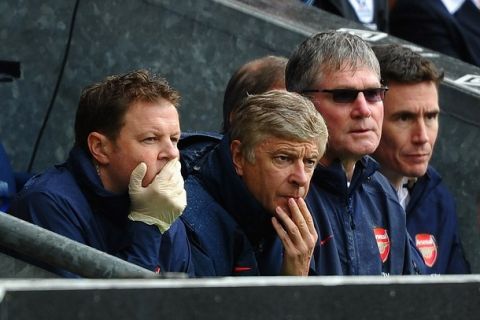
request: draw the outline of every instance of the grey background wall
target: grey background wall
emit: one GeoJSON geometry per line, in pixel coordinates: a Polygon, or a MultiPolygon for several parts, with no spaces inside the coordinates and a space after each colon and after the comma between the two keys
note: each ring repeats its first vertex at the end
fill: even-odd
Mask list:
{"type": "MultiPolygon", "coordinates": [[[[277,27],[217,2],[209,0],[155,1],[138,1],[117,0],[109,1],[81,0],[77,11],[69,55],[59,90],[33,169],[38,171],[64,159],[73,141],[72,125],[80,92],[83,87],[108,75],[140,68],[147,68],[166,77],[172,85],[182,93],[181,121],[183,130],[219,130],[221,123],[221,108],[224,89],[232,71],[247,60],[268,54],[288,54],[292,44],[298,43],[302,36],[277,27]]],[[[44,2],[8,0],[0,3],[0,59],[21,61],[22,77],[14,82],[0,84],[3,112],[0,121],[0,136],[17,169],[26,169],[36,137],[50,102],[59,73],[68,37],[75,1],[51,0],[44,2]]]]}
{"type": "MultiPolygon", "coordinates": [[[[77,101],[83,87],[108,75],[140,68],[147,68],[166,77],[182,95],[181,120],[182,130],[218,130],[221,125],[221,108],[224,88],[231,74],[238,66],[251,59],[269,54],[288,56],[292,49],[308,35],[323,29],[363,28],[353,23],[304,6],[296,0],[129,0],[80,0],[76,11],[68,57],[53,107],[33,165],[33,171],[37,172],[65,159],[73,142],[73,122],[77,101]]],[[[74,0],[50,0],[41,2],[32,0],[1,0],[0,5],[0,60],[12,60],[21,62],[21,77],[12,81],[0,83],[0,138],[8,153],[16,170],[25,170],[28,166],[36,140],[59,78],[76,4],[74,0]]],[[[447,78],[440,91],[442,103],[441,131],[433,161],[457,198],[461,231],[467,254],[475,272],[480,272],[480,222],[477,214],[478,180],[480,173],[479,154],[477,140],[480,132],[480,80],[461,85],[457,80],[466,74],[480,75],[480,70],[453,59],[424,50],[422,51],[445,69],[447,78]]],[[[400,41],[392,37],[365,33],[371,42],[386,43],[400,41]]]]}

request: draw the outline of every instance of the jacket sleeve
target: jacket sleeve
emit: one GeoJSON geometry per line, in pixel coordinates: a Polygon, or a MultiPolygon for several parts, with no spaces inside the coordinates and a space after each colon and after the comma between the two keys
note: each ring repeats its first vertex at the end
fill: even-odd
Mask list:
{"type": "Polygon", "coordinates": [[[176,272],[185,273],[192,277],[195,272],[194,265],[192,259],[192,251],[183,222],[179,219],[177,219],[166,232],[161,235],[162,237],[159,260],[160,262],[160,271],[165,272],[176,272]]]}
{"type": "MultiPolygon", "coordinates": [[[[69,207],[66,202],[50,194],[41,192],[36,192],[32,193],[21,193],[16,197],[9,210],[9,214],[26,221],[76,241],[83,244],[87,244],[86,240],[76,219],[72,219],[72,215],[68,213],[69,207]]],[[[70,272],[49,266],[44,262],[33,261],[28,257],[20,257],[30,262],[67,278],[74,278],[79,276],[70,272]]]]}
{"type": "Polygon", "coordinates": [[[161,234],[157,226],[148,224],[138,221],[128,221],[128,227],[129,241],[127,245],[119,251],[117,255],[123,259],[157,273],[173,272],[178,273],[186,273],[191,276],[195,273],[191,259],[191,249],[187,237],[183,223],[178,218],[165,233],[161,234]]]}
{"type": "MultiPolygon", "coordinates": [[[[95,248],[152,271],[162,271],[160,255],[170,255],[169,251],[164,254],[161,250],[164,238],[170,239],[172,234],[161,234],[157,227],[138,222],[128,220],[125,231],[127,239],[121,243],[116,243],[115,248],[111,248],[106,242],[109,235],[103,234],[106,230],[97,226],[93,216],[83,215],[77,211],[91,211],[88,207],[74,209],[69,201],[57,195],[43,192],[32,192],[19,197],[12,206],[10,214],[78,242],[95,248]]],[[[75,277],[77,276],[65,271],[49,268],[51,270],[65,277],[75,277]]],[[[173,271],[185,271],[179,268],[173,271]]],[[[189,251],[184,254],[189,258],[189,251]]]]}
{"type": "Polygon", "coordinates": [[[471,272],[470,264],[465,257],[464,251],[459,237],[456,233],[451,249],[449,261],[447,268],[447,274],[470,274],[471,272]]]}
{"type": "Polygon", "coordinates": [[[122,259],[152,271],[157,272],[161,271],[159,260],[160,249],[162,240],[162,236],[156,225],[149,225],[139,221],[130,221],[129,219],[127,228],[129,240],[126,246],[122,248],[115,255],[122,259]]]}

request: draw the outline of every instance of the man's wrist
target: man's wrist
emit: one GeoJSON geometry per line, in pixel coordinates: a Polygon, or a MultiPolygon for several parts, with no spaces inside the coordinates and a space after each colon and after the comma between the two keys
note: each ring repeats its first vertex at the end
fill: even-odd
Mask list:
{"type": "Polygon", "coordinates": [[[132,211],[128,216],[129,219],[133,221],[139,221],[145,223],[149,225],[153,225],[157,226],[159,230],[162,234],[167,231],[170,227],[172,223],[165,222],[159,219],[150,216],[145,214],[134,211],[132,211]]]}

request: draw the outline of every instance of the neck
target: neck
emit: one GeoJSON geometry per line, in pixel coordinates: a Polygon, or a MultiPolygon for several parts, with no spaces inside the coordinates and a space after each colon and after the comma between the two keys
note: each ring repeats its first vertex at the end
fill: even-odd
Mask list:
{"type": "Polygon", "coordinates": [[[346,175],[348,181],[350,182],[353,176],[354,169],[355,167],[355,163],[360,159],[352,158],[344,158],[332,157],[326,154],[325,154],[320,161],[320,163],[324,166],[329,166],[334,160],[339,159],[342,165],[344,171],[346,175]]]}
{"type": "Polygon", "coordinates": [[[345,160],[341,160],[342,166],[344,170],[348,181],[350,182],[352,179],[355,166],[355,164],[357,160],[349,159],[343,159],[345,160]]]}

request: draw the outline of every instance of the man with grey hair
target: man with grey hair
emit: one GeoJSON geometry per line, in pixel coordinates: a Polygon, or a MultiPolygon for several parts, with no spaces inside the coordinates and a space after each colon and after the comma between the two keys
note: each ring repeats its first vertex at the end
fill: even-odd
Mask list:
{"type": "Polygon", "coordinates": [[[323,119],[309,100],[295,93],[275,90],[264,94],[248,96],[233,114],[230,130],[197,170],[186,181],[188,204],[182,219],[185,223],[192,247],[192,256],[197,276],[288,275],[308,275],[315,267],[312,257],[318,246],[318,239],[313,220],[304,201],[315,166],[325,151],[328,130],[323,119]]]}
{"type": "Polygon", "coordinates": [[[380,141],[383,116],[383,101],[387,88],[381,85],[379,63],[369,45],[357,36],[341,32],[329,31],[319,33],[305,40],[292,54],[286,68],[286,90],[297,92],[308,96],[325,119],[329,132],[329,139],[327,149],[313,175],[311,189],[307,202],[315,219],[319,220],[318,216],[328,215],[328,223],[319,224],[319,235],[322,249],[327,250],[336,248],[337,256],[331,256],[330,264],[341,264],[341,273],[346,275],[405,274],[417,273],[425,267],[406,230],[405,215],[394,190],[386,178],[378,172],[378,164],[368,155],[374,152],[380,141]]]}

